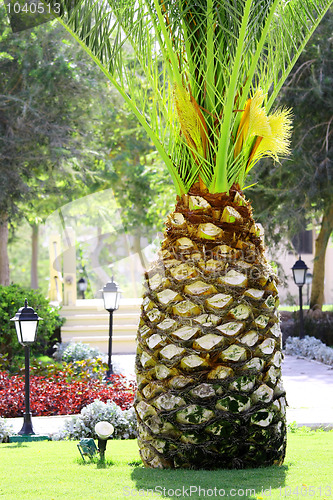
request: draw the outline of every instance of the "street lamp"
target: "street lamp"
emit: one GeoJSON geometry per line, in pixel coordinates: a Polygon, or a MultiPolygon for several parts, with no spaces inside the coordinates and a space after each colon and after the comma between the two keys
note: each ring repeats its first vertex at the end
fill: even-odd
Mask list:
{"type": "Polygon", "coordinates": [[[302,288],[306,281],[306,276],[308,267],[302,259],[301,261],[301,256],[299,256],[299,260],[296,262],[292,268],[294,282],[299,288],[299,295],[300,317],[300,338],[304,338],[304,330],[303,313],[302,304],[303,306],[302,295],[302,288]]]}
{"type": "Polygon", "coordinates": [[[82,299],[85,299],[85,292],[87,289],[87,285],[88,287],[87,281],[83,277],[78,280],[78,285],[79,291],[80,291],[82,295],[82,299]]]}
{"type": "Polygon", "coordinates": [[[111,360],[112,352],[112,339],[113,317],[113,312],[118,309],[121,292],[117,284],[113,280],[113,276],[110,282],[107,283],[102,290],[101,289],[104,302],[104,307],[109,313],[109,334],[108,357],[108,362],[107,379],[113,374],[113,369],[111,360]]]}
{"type": "Polygon", "coordinates": [[[25,304],[16,314],[11,320],[15,322],[16,331],[19,343],[24,346],[25,350],[25,407],[24,422],[22,428],[18,433],[20,435],[30,435],[35,434],[32,425],[30,407],[30,378],[29,374],[30,354],[30,345],[34,343],[36,339],[39,320],[42,320],[34,310],[34,309],[28,306],[27,298],[25,300],[25,304]]]}

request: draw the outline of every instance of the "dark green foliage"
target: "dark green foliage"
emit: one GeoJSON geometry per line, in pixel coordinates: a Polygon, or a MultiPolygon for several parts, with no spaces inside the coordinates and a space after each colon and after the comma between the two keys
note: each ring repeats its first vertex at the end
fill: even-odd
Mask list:
{"type": "Polygon", "coordinates": [[[10,320],[24,304],[25,298],[27,298],[29,306],[33,307],[43,320],[39,324],[36,344],[32,345],[31,350],[34,355],[46,353],[48,349],[55,341],[56,330],[62,325],[64,320],[60,317],[58,309],[50,306],[49,302],[40,291],[23,288],[18,285],[13,284],[9,286],[0,286],[0,355],[7,354],[8,360],[11,361],[17,356],[23,356],[23,348],[18,342],[14,324],[10,320]]]}
{"type": "Polygon", "coordinates": [[[326,15],[300,57],[281,94],[280,105],[293,108],[293,124],[292,147],[293,153],[290,159],[274,166],[271,161],[262,162],[261,168],[254,170],[252,181],[258,184],[251,189],[251,196],[256,214],[256,219],[265,226],[267,239],[273,238],[279,242],[285,235],[292,236],[305,229],[307,224],[315,218],[320,221],[323,211],[332,204],[333,196],[332,132],[333,94],[333,63],[332,50],[333,10],[331,9],[326,15]]]}
{"type": "Polygon", "coordinates": [[[8,355],[6,354],[0,353],[0,371],[8,369],[10,364],[8,359],[8,355]]]}
{"type": "MultiPolygon", "coordinates": [[[[37,209],[38,218],[55,208],[47,206],[44,194],[50,195],[55,192],[61,198],[62,194],[58,188],[56,175],[59,169],[64,173],[65,162],[74,161],[73,156],[80,157],[84,142],[77,132],[84,119],[87,109],[85,93],[88,87],[78,82],[77,73],[74,61],[68,58],[68,51],[63,29],[46,25],[16,34],[11,33],[4,8],[0,8],[0,91],[3,96],[0,117],[0,210],[8,215],[11,220],[20,211],[19,202],[35,206],[40,201],[43,206],[37,209]]],[[[66,183],[62,180],[62,192],[66,183]]],[[[67,177],[70,170],[66,164],[67,177]]]]}

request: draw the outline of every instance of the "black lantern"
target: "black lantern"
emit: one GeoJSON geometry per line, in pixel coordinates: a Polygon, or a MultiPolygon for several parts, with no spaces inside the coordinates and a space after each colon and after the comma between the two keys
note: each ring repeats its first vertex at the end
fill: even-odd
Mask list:
{"type": "Polygon", "coordinates": [[[78,288],[81,293],[82,297],[82,299],[85,299],[85,292],[87,289],[87,285],[88,287],[87,281],[83,277],[78,280],[78,288]]]}
{"type": "Polygon", "coordinates": [[[293,276],[294,281],[297,286],[301,287],[305,284],[308,267],[307,266],[303,260],[301,260],[301,256],[299,256],[299,260],[297,261],[296,262],[292,268],[293,276]]]}
{"type": "Polygon", "coordinates": [[[29,374],[30,364],[30,345],[34,343],[36,339],[39,320],[42,320],[34,310],[34,309],[28,306],[27,299],[25,299],[25,306],[21,308],[11,320],[15,322],[16,331],[19,343],[23,345],[25,349],[25,407],[24,422],[22,428],[18,434],[23,435],[30,435],[35,434],[32,425],[30,407],[30,378],[29,374]]]}
{"type": "Polygon", "coordinates": [[[303,305],[302,288],[306,281],[306,277],[308,268],[304,261],[302,260],[301,261],[301,255],[292,268],[294,282],[299,288],[299,295],[300,317],[300,338],[304,338],[304,330],[303,311],[302,307],[303,305]]]}
{"type": "Polygon", "coordinates": [[[19,309],[19,310],[11,320],[15,322],[16,331],[19,343],[23,345],[23,346],[27,346],[35,342],[37,333],[38,323],[41,319],[32,307],[28,307],[27,299],[25,299],[25,306],[19,309]]]}
{"type": "Polygon", "coordinates": [[[109,334],[108,357],[108,362],[107,379],[113,374],[113,368],[111,359],[112,355],[112,344],[113,322],[113,312],[118,309],[121,292],[116,282],[115,283],[112,276],[110,283],[109,281],[101,291],[103,296],[104,305],[105,309],[109,312],[109,334]]]}
{"type": "Polygon", "coordinates": [[[112,277],[110,282],[107,283],[101,291],[102,291],[103,298],[104,302],[104,306],[107,311],[113,311],[118,309],[121,292],[117,283],[113,281],[113,277],[112,277]]]}

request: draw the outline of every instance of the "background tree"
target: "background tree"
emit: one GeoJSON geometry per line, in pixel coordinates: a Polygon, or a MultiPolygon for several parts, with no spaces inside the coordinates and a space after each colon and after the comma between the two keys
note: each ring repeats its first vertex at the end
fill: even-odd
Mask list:
{"type": "MultiPolygon", "coordinates": [[[[164,203],[168,193],[162,167],[156,168],[156,158],[152,144],[119,97],[112,88],[107,87],[105,77],[61,26],[54,23],[17,34],[11,34],[5,13],[2,8],[1,17],[3,32],[0,44],[2,53],[0,69],[4,76],[1,83],[2,101],[2,132],[0,165],[2,192],[2,208],[5,220],[2,229],[5,236],[1,240],[0,262],[4,262],[2,282],[9,283],[9,262],[7,253],[8,221],[12,230],[9,236],[17,248],[16,233],[23,215],[31,227],[31,275],[30,286],[38,288],[38,237],[40,224],[55,210],[71,201],[101,190],[112,188],[122,209],[122,220],[124,231],[132,233],[126,255],[135,250],[141,257],[141,246],[148,244],[141,239],[149,237],[161,227],[160,212],[164,217],[168,210],[164,203]],[[8,134],[16,127],[9,144],[8,134]]],[[[101,234],[99,247],[94,250],[101,250],[106,243],[101,234]]],[[[99,256],[97,251],[92,254],[97,266],[99,256]]],[[[29,283],[20,270],[21,282],[29,283]]],[[[170,182],[169,197],[172,189],[170,182]]]]}
{"type": "Polygon", "coordinates": [[[290,238],[308,227],[319,228],[315,246],[310,307],[322,309],[324,297],[325,253],[333,230],[333,164],[332,160],[333,108],[333,60],[332,56],[333,42],[333,13],[330,9],[304,50],[281,94],[280,104],[292,107],[294,116],[294,129],[292,139],[293,154],[291,158],[273,167],[265,161],[262,168],[257,170],[253,177],[253,182],[257,182],[251,193],[258,219],[267,227],[267,237],[273,236],[276,242],[286,235],[290,238]]]}
{"type": "MultiPolygon", "coordinates": [[[[141,263],[144,269],[144,259],[141,251],[143,246],[162,229],[163,220],[170,211],[174,200],[172,183],[164,166],[160,161],[154,146],[143,129],[138,123],[133,113],[125,106],[120,107],[115,105],[103,107],[104,111],[100,121],[102,138],[101,145],[107,156],[105,161],[109,164],[109,170],[113,174],[108,183],[113,190],[116,199],[121,209],[122,226],[130,238],[131,250],[139,255],[141,263]]],[[[102,182],[101,176],[105,177],[102,171],[99,178],[102,182]]]]}
{"type": "MultiPolygon", "coordinates": [[[[9,284],[9,263],[7,250],[8,236],[8,224],[26,213],[32,224],[34,248],[37,235],[36,219],[40,220],[47,211],[53,208],[51,199],[58,204],[67,196],[77,194],[78,187],[74,190],[75,181],[79,176],[84,180],[84,166],[92,162],[89,113],[93,105],[90,90],[94,82],[93,77],[87,78],[87,69],[83,63],[79,64],[78,51],[73,51],[73,44],[63,28],[54,24],[40,26],[29,31],[12,34],[9,27],[5,10],[2,5],[0,12],[0,75],[0,243],[0,284],[9,284]],[[31,216],[32,206],[37,217],[31,216]]],[[[37,286],[36,275],[34,271],[32,285],[37,286]]]]}

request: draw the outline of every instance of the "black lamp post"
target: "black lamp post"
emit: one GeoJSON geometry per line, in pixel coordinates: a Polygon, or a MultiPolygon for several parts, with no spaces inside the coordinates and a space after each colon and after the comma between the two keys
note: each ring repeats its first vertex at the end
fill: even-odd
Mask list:
{"type": "Polygon", "coordinates": [[[113,374],[112,360],[111,362],[112,352],[113,314],[114,311],[118,309],[121,292],[118,285],[114,282],[112,277],[110,282],[107,283],[101,291],[103,296],[104,304],[105,309],[109,312],[109,334],[108,357],[108,362],[107,379],[113,374]]]}
{"type": "Polygon", "coordinates": [[[25,349],[25,407],[24,422],[22,428],[18,433],[20,435],[30,435],[35,434],[32,425],[30,407],[30,377],[29,373],[30,355],[30,345],[35,343],[39,321],[42,320],[34,310],[34,309],[28,306],[27,299],[25,299],[25,306],[19,309],[14,318],[10,320],[15,322],[16,331],[19,343],[23,345],[25,349]]]}
{"type": "Polygon", "coordinates": [[[302,288],[306,281],[306,276],[308,267],[302,259],[301,261],[301,256],[299,256],[299,260],[297,261],[292,268],[294,282],[299,288],[299,295],[300,317],[300,338],[304,338],[304,331],[303,312],[302,305],[303,307],[302,292],[302,288]]]}
{"type": "Polygon", "coordinates": [[[87,286],[88,286],[87,282],[83,277],[78,280],[78,286],[80,293],[81,291],[82,299],[85,299],[85,291],[87,290],[87,286]]]}

